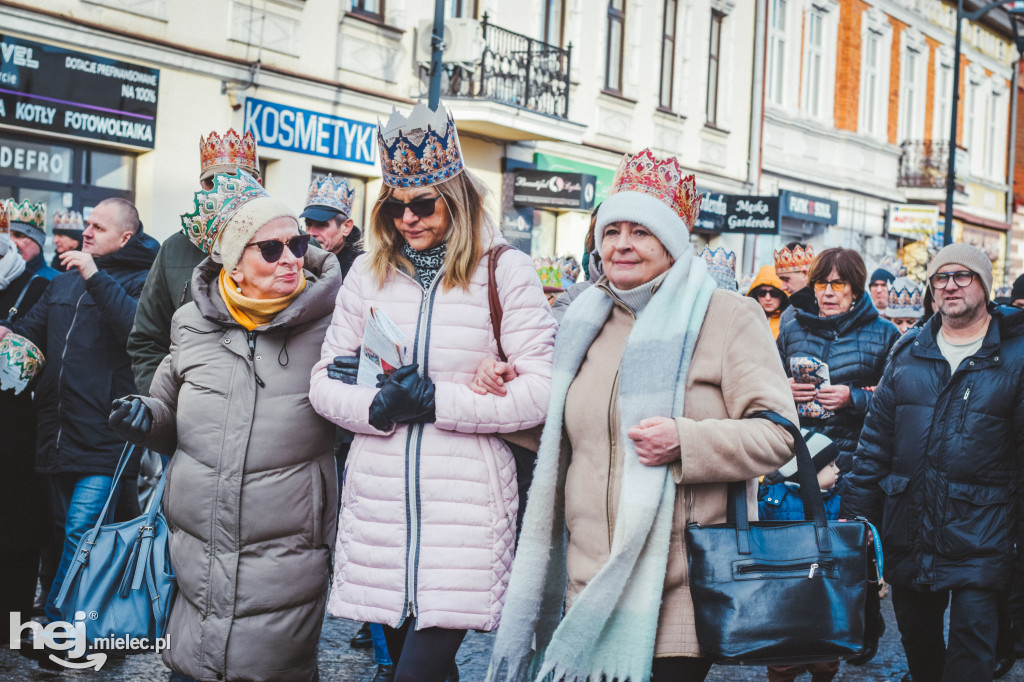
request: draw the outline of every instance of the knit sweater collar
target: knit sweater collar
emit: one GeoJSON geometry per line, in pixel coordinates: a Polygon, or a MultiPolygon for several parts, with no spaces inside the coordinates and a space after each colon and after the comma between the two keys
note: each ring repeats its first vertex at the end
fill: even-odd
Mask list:
{"type": "Polygon", "coordinates": [[[669,272],[667,271],[657,277],[643,284],[633,288],[624,290],[616,287],[609,281],[608,288],[615,298],[625,305],[637,316],[645,309],[659,285],[663,282],[669,272]]]}

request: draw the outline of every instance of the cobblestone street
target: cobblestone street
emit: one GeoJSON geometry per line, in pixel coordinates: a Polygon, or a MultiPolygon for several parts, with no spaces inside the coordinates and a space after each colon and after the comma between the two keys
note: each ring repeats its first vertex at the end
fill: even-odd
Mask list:
{"type": "MultiPolygon", "coordinates": [[[[0,652],[0,682],[41,682],[59,680],[129,682],[166,682],[170,674],[156,654],[146,654],[110,661],[99,671],[77,671],[55,672],[43,670],[14,651],[5,649],[0,652]]],[[[345,620],[329,618],[325,623],[321,642],[319,658],[321,679],[327,682],[369,682],[376,668],[371,650],[352,650],[347,642],[358,628],[358,624],[345,620]]],[[[878,654],[870,663],[862,667],[843,665],[835,680],[839,682],[867,681],[874,682],[898,682],[907,669],[893,615],[891,601],[887,599],[882,604],[888,626],[878,654]]],[[[492,635],[470,632],[459,652],[458,659],[462,682],[481,682],[485,674],[491,646],[492,635]]],[[[744,682],[767,679],[762,667],[731,667],[715,666],[707,680],[744,682]]],[[[1008,682],[1024,682],[1024,664],[1018,662],[1014,669],[1002,679],[1008,682]]],[[[805,673],[799,680],[810,680],[805,673]]]]}

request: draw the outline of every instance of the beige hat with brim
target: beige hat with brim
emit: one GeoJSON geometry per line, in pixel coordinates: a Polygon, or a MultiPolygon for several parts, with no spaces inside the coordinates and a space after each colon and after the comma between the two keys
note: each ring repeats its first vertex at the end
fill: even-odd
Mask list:
{"type": "Polygon", "coordinates": [[[226,271],[230,272],[236,268],[247,245],[260,228],[276,218],[285,217],[292,219],[298,229],[299,221],[291,208],[282,202],[267,196],[250,200],[241,206],[223,228],[213,249],[213,259],[222,263],[226,271]]]}

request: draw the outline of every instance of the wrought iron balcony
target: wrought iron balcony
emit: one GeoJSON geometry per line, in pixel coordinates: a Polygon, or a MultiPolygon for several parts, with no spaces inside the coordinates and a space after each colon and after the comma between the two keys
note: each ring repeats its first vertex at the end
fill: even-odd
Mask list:
{"type": "Polygon", "coordinates": [[[479,61],[472,64],[444,64],[446,77],[442,82],[442,97],[485,99],[563,119],[568,119],[569,104],[571,44],[567,50],[491,24],[485,12],[481,25],[484,46],[479,61]]]}
{"type": "MultiPolygon", "coordinates": [[[[918,188],[945,189],[948,168],[949,148],[948,141],[929,140],[919,141],[908,140],[900,144],[901,153],[897,186],[908,188],[918,188]]],[[[962,192],[963,188],[962,178],[966,171],[968,162],[966,149],[957,147],[956,167],[959,172],[956,181],[956,190],[962,192]]]]}

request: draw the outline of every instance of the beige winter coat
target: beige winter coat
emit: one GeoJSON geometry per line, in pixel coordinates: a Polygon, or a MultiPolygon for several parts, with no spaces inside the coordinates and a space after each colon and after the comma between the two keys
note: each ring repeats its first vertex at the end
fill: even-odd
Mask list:
{"type": "Polygon", "coordinates": [[[199,680],[313,680],[316,675],[316,655],[328,588],[337,509],[337,481],[333,454],[334,426],[315,413],[308,400],[310,369],[316,363],[342,279],[337,258],[311,246],[305,257],[306,289],[268,325],[249,333],[231,318],[215,284],[221,266],[207,259],[197,268],[191,284],[195,301],[178,310],[172,321],[171,352],[156,372],[147,403],[153,411],[155,423],[149,446],[161,452],[173,452],[163,503],[171,531],[170,557],[178,578],[178,592],[171,612],[164,661],[171,668],[199,680]]]}
{"type": "MultiPolygon", "coordinates": [[[[676,419],[681,445],[681,461],[671,466],[678,488],[655,652],[656,656],[699,656],[688,584],[684,528],[692,520],[705,525],[726,522],[727,481],[748,480],[748,509],[756,519],[756,477],[774,471],[791,457],[792,438],[780,427],[760,419],[743,419],[744,415],[766,410],[775,411],[796,424],[797,417],[789,386],[760,305],[735,293],[718,290],[712,295],[689,368],[684,399],[684,417],[676,419]]],[[[569,533],[567,605],[571,603],[608,559],[618,506],[626,434],[620,432],[617,405],[619,365],[635,318],[628,308],[616,300],[608,319],[590,348],[567,394],[562,448],[572,451],[566,481],[566,522],[569,533]]],[[[610,296],[607,287],[597,284],[610,296]]]]}

